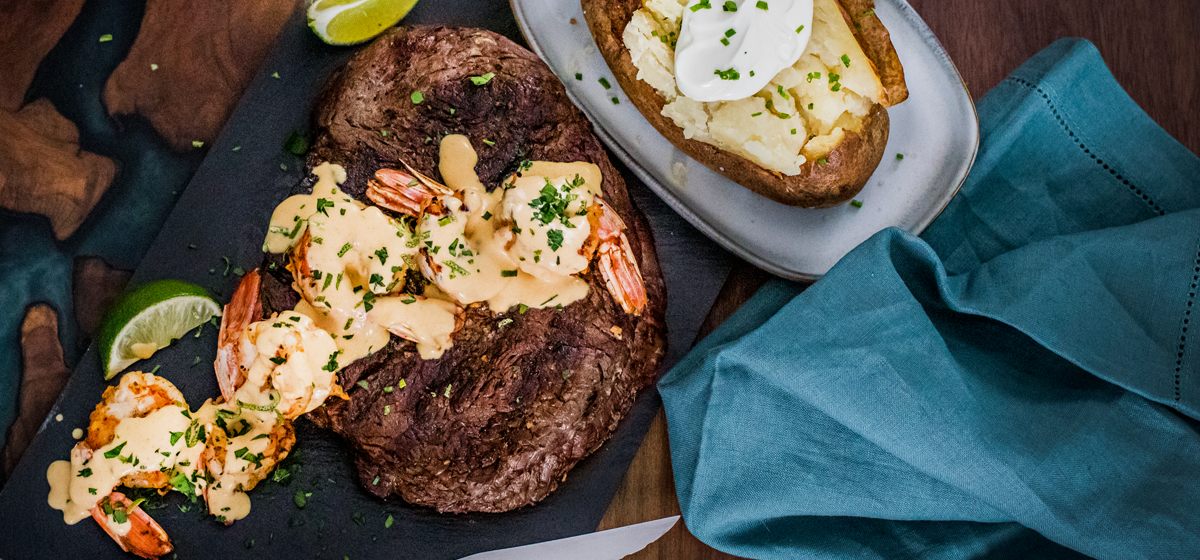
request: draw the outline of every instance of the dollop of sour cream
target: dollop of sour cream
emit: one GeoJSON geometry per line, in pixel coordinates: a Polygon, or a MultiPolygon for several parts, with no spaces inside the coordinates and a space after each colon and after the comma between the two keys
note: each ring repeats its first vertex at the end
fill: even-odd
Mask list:
{"type": "Polygon", "coordinates": [[[685,96],[702,102],[727,101],[748,98],[762,89],[782,70],[793,65],[803,53],[810,39],[813,15],[813,0],[691,0],[683,13],[680,33],[675,52],[675,76],[678,89],[685,96]]]}

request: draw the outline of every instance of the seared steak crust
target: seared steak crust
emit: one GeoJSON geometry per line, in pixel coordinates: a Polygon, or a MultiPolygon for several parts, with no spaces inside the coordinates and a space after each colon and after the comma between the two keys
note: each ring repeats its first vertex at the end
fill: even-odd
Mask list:
{"type": "MultiPolygon", "coordinates": [[[[624,220],[645,282],[649,304],[640,316],[624,314],[593,267],[586,274],[589,296],[563,308],[493,311],[484,306],[469,307],[451,348],[438,360],[421,360],[413,343],[394,337],[386,347],[338,372],[351,400],[332,399],[311,417],[346,438],[356,451],[357,470],[364,488],[382,498],[397,493],[406,501],[448,512],[500,512],[537,502],[554,490],[570,468],[601,445],[628,411],[638,391],[654,381],[665,346],[665,291],[649,226],[627,196],[624,184],[584,116],[570,103],[560,82],[536,56],[498,34],[480,30],[438,27],[394,28],[356,56],[324,91],[315,112],[316,139],[308,164],[330,161],[344,165],[349,176],[343,190],[365,201],[366,181],[381,167],[402,168],[400,160],[437,179],[438,140],[447,133],[468,135],[480,158],[476,170],[483,184],[492,189],[523,160],[595,162],[603,172],[603,196],[624,220]],[[491,73],[495,76],[478,86],[470,78],[491,73]]],[[[268,312],[296,304],[288,273],[278,259],[262,285],[268,312]]]]}

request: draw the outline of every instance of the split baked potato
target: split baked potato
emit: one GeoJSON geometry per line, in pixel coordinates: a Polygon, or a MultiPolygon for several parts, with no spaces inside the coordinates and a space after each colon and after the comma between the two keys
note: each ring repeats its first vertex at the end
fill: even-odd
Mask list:
{"type": "Polygon", "coordinates": [[[598,48],[627,96],[656,129],[684,153],[735,182],[782,204],[801,207],[831,207],[848,201],[860,191],[881,160],[889,133],[887,108],[903,101],[908,95],[903,69],[886,29],[874,13],[874,0],[814,0],[812,35],[807,47],[796,64],[779,72],[768,85],[751,97],[732,101],[701,102],[685,97],[676,87],[674,73],[674,48],[688,0],[581,0],[587,21],[598,48]]]}

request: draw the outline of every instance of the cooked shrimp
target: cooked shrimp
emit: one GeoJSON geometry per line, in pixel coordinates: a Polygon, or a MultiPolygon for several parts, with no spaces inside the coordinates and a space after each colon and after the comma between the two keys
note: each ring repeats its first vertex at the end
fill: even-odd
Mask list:
{"type": "Polygon", "coordinates": [[[639,314],[648,302],[643,280],[631,246],[624,232],[626,226],[617,214],[602,200],[598,198],[589,213],[594,239],[589,241],[588,245],[595,246],[596,253],[599,257],[597,267],[605,281],[607,288],[626,313],[639,314]]]}
{"type": "MultiPolygon", "coordinates": [[[[185,403],[183,395],[170,381],[152,374],[135,371],[123,375],[117,385],[108,387],[103,394],[101,401],[91,413],[86,439],[81,443],[90,451],[98,450],[113,442],[118,425],[128,418],[142,418],[168,405],[185,403]]],[[[169,487],[170,473],[156,470],[152,471],[140,471],[121,477],[120,484],[130,487],[165,489],[169,487]]]]}
{"type": "Polygon", "coordinates": [[[261,277],[257,269],[249,272],[243,277],[230,302],[224,308],[218,336],[218,346],[214,369],[222,395],[226,402],[231,402],[235,391],[245,380],[239,365],[237,349],[241,333],[254,321],[258,320],[262,314],[259,296],[261,277]]]}
{"type": "MultiPolygon", "coordinates": [[[[164,530],[120,493],[111,490],[118,485],[158,489],[161,494],[171,489],[180,462],[188,463],[202,451],[197,442],[182,436],[191,431],[189,414],[182,393],[167,380],[149,373],[131,372],[122,376],[117,385],[107,388],[100,402],[91,414],[87,437],[71,450],[71,477],[69,493],[73,508],[84,508],[124,550],[146,558],[155,558],[173,549],[164,530]]],[[[72,509],[76,520],[85,516],[80,509],[72,509]]]]}
{"type": "Polygon", "coordinates": [[[340,353],[329,333],[317,327],[309,316],[293,311],[284,311],[262,321],[250,322],[249,318],[258,316],[262,311],[248,310],[245,306],[258,307],[259,274],[257,270],[246,274],[226,309],[219,337],[221,344],[215,366],[224,402],[260,411],[276,412],[290,420],[319,407],[330,394],[347,398],[336,378],[337,358],[340,353]]]}

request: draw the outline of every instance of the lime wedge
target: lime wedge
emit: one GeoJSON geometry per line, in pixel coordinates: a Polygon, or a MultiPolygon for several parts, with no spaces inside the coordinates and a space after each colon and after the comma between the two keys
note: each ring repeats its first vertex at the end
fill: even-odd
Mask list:
{"type": "Polygon", "coordinates": [[[336,45],[351,45],[364,42],[378,35],[401,20],[416,4],[417,0],[318,0],[310,5],[307,12],[308,25],[325,43],[336,45]]]}
{"type": "Polygon", "coordinates": [[[166,347],[189,331],[221,314],[222,308],[203,288],[189,283],[173,280],[161,280],[143,286],[121,298],[105,316],[98,337],[101,362],[105,370],[105,379],[109,379],[138,360],[149,358],[156,351],[166,347]]]}

